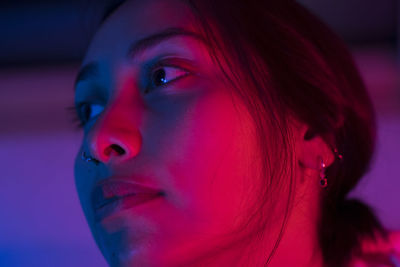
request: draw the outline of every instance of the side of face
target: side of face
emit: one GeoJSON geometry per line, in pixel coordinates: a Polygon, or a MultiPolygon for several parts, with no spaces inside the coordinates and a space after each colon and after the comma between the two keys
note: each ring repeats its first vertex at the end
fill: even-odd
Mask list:
{"type": "Polygon", "coordinates": [[[244,106],[224,81],[222,74],[216,64],[212,61],[204,43],[196,37],[180,34],[156,43],[134,54],[128,53],[134,42],[173,27],[196,33],[191,12],[181,1],[142,0],[126,2],[104,23],[95,35],[82,66],[97,66],[76,84],[76,102],[78,106],[86,105],[81,114],[87,116],[82,145],[75,162],[75,181],[82,207],[95,240],[110,265],[117,266],[167,266],[182,263],[181,260],[191,260],[222,244],[232,243],[239,238],[235,233],[243,222],[259,187],[259,181],[256,177],[258,150],[255,140],[254,126],[244,106]],[[156,201],[152,201],[117,212],[100,220],[96,220],[91,205],[91,192],[96,183],[104,179],[111,179],[117,176],[157,187],[163,191],[163,196],[156,201]],[[83,161],[80,156],[83,150],[100,160],[99,166],[83,161]],[[120,146],[126,153],[120,154],[113,150],[113,145],[120,146]]]}

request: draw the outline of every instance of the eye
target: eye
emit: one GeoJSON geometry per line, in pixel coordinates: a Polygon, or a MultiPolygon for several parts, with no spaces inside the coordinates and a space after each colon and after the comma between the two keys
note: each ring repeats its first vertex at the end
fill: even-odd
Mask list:
{"type": "Polygon", "coordinates": [[[98,115],[104,110],[104,106],[100,105],[101,104],[82,103],[80,104],[78,104],[77,109],[78,114],[80,119],[81,119],[83,125],[87,123],[90,120],[98,115]]]}
{"type": "Polygon", "coordinates": [[[147,87],[144,93],[148,93],[151,89],[165,86],[170,83],[182,78],[190,74],[189,72],[181,68],[172,66],[163,66],[159,67],[156,67],[150,74],[150,83],[147,87]]]}

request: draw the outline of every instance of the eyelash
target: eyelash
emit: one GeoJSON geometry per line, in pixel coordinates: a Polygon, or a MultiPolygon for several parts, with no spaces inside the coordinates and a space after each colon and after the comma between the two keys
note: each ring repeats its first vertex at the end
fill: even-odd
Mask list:
{"type": "Polygon", "coordinates": [[[153,83],[153,79],[156,72],[157,71],[161,69],[169,68],[173,68],[178,70],[184,72],[185,74],[173,79],[168,82],[167,83],[156,86],[157,87],[163,88],[168,86],[177,81],[191,74],[191,72],[186,68],[178,65],[180,65],[185,64],[180,60],[176,60],[167,58],[167,59],[162,60],[149,67],[147,71],[146,72],[146,81],[150,81],[145,87],[145,94],[149,93],[150,90],[154,90],[155,89],[151,87],[153,83]],[[177,64],[175,63],[176,61],[181,62],[181,64],[177,64]]]}
{"type": "Polygon", "coordinates": [[[67,112],[70,116],[70,120],[72,124],[73,124],[75,129],[78,130],[82,129],[84,127],[84,123],[80,118],[77,109],[75,105],[70,105],[65,108],[67,112]]]}
{"type": "MultiPolygon", "coordinates": [[[[191,72],[185,68],[175,65],[177,64],[172,64],[168,59],[166,60],[158,61],[157,63],[150,67],[145,75],[148,81],[149,81],[145,87],[145,94],[149,93],[152,90],[154,90],[154,87],[158,87],[162,88],[166,87],[175,82],[191,74],[191,72]],[[185,72],[185,74],[173,79],[167,83],[156,86],[153,86],[153,80],[155,73],[159,70],[167,67],[174,68],[180,71],[185,72]]],[[[76,105],[74,104],[66,107],[67,112],[71,115],[71,122],[75,125],[75,129],[79,130],[83,128],[89,120],[85,122],[81,117],[78,110],[82,108],[84,105],[91,104],[83,102],[76,105]]]]}

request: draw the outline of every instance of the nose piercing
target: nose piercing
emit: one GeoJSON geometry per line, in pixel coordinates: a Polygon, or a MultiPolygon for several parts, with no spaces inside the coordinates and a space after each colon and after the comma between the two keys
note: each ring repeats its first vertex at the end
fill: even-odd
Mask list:
{"type": "Polygon", "coordinates": [[[85,152],[83,151],[81,155],[82,160],[86,161],[84,162],[89,162],[91,161],[97,165],[100,163],[98,160],[90,156],[87,156],[85,152]]]}

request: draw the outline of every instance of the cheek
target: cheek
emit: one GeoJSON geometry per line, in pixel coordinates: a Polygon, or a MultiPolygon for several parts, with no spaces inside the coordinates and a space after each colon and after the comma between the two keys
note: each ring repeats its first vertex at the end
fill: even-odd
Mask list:
{"type": "Polygon", "coordinates": [[[176,202],[185,212],[189,212],[200,220],[214,225],[220,231],[222,227],[233,226],[234,222],[239,222],[248,204],[254,182],[249,171],[251,155],[255,154],[256,147],[251,133],[252,126],[246,112],[240,105],[234,106],[228,93],[219,92],[208,95],[198,100],[185,115],[177,138],[172,142],[178,149],[177,157],[170,157],[166,160],[169,171],[174,178],[174,188],[178,189],[176,202]]]}

